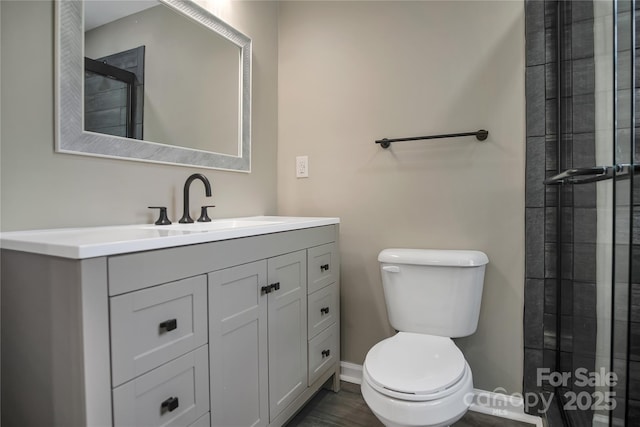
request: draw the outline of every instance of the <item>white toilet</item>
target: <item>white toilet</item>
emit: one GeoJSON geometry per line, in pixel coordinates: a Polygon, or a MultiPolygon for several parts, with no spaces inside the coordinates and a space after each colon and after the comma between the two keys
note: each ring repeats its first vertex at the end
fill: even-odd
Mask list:
{"type": "Polygon", "coordinates": [[[385,249],[379,255],[384,293],[390,323],[399,333],[376,344],[368,353],[363,366],[362,395],[372,411],[386,427],[427,427],[448,426],[462,417],[467,411],[472,401],[473,385],[471,371],[462,353],[450,338],[472,335],[477,328],[487,256],[480,251],[404,249],[385,249]]]}

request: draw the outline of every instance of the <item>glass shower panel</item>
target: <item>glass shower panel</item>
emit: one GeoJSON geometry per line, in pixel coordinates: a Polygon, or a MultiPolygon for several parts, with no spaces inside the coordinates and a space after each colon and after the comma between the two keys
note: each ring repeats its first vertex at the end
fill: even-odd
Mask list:
{"type": "Polygon", "coordinates": [[[545,238],[550,244],[549,257],[545,259],[545,302],[544,332],[545,368],[563,375],[560,383],[550,384],[561,417],[559,423],[550,418],[550,426],[640,426],[640,178],[636,177],[636,128],[635,111],[636,93],[640,88],[636,78],[636,15],[639,11],[634,0],[553,0],[545,2],[545,31],[557,43],[548,45],[545,67],[547,74],[546,141],[554,146],[546,155],[556,163],[557,173],[544,181],[550,188],[545,201],[558,229],[545,238]]]}
{"type": "Polygon", "coordinates": [[[638,425],[640,421],[636,414],[631,413],[630,394],[636,387],[629,388],[631,381],[629,368],[633,362],[631,316],[632,286],[631,288],[632,257],[634,170],[634,97],[635,39],[634,35],[635,21],[634,13],[635,7],[634,1],[615,1],[614,22],[614,33],[615,37],[613,62],[615,71],[613,99],[614,109],[614,162],[618,167],[614,182],[614,230],[613,253],[615,262],[613,275],[612,304],[609,308],[612,320],[611,328],[612,334],[610,370],[616,375],[616,384],[611,387],[615,408],[610,414],[611,425],[638,425]]]}
{"type": "Polygon", "coordinates": [[[595,40],[601,40],[606,27],[611,28],[611,2],[561,1],[559,5],[560,32],[559,37],[559,104],[558,127],[560,134],[560,165],[566,170],[576,170],[591,173],[595,167],[603,167],[599,173],[585,175],[585,180],[576,180],[560,187],[562,212],[560,245],[562,278],[558,290],[559,335],[556,366],[568,378],[556,389],[566,426],[591,426],[596,414],[592,400],[595,390],[594,385],[580,382],[580,373],[592,373],[601,362],[596,356],[598,343],[608,342],[609,335],[597,328],[597,323],[601,320],[596,308],[598,300],[598,286],[600,278],[611,272],[611,257],[606,257],[606,245],[600,245],[599,241],[608,234],[611,242],[611,209],[605,203],[612,191],[612,182],[609,178],[612,170],[612,137],[603,137],[606,133],[603,129],[612,127],[610,122],[612,105],[602,98],[601,93],[611,92],[611,72],[603,74],[599,72],[599,65],[607,61],[611,67],[612,48],[605,42],[600,45],[609,49],[599,49],[595,40]]]}
{"type": "Polygon", "coordinates": [[[602,377],[614,369],[616,374],[627,374],[629,325],[630,276],[633,175],[633,101],[634,27],[633,2],[612,0],[580,1],[558,1],[558,37],[557,109],[558,158],[561,173],[547,180],[546,184],[559,184],[558,201],[561,207],[557,248],[559,277],[556,284],[557,312],[556,368],[570,378],[555,389],[562,412],[563,424],[573,426],[590,426],[625,425],[628,416],[626,383],[620,380],[613,389],[602,377]],[[596,380],[584,381],[585,375],[596,380]]]}

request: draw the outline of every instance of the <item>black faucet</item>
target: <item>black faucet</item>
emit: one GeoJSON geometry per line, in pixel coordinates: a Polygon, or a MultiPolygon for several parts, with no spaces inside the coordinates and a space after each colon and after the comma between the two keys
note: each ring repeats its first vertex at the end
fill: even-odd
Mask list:
{"type": "Polygon", "coordinates": [[[204,175],[199,173],[195,173],[188,177],[186,181],[184,186],[183,203],[183,215],[179,222],[180,223],[194,223],[193,219],[190,217],[189,200],[189,191],[191,183],[196,179],[200,179],[203,183],[205,187],[205,192],[207,197],[211,197],[212,194],[210,182],[204,175]]]}

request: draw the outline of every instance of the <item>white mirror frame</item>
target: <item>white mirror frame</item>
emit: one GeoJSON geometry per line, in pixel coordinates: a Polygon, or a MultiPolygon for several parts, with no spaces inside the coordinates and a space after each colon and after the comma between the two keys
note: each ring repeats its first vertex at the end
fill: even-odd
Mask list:
{"type": "Polygon", "coordinates": [[[193,2],[181,0],[160,0],[160,2],[189,18],[202,24],[240,48],[240,120],[240,139],[239,156],[235,156],[134,139],[113,136],[85,131],[83,118],[84,106],[84,17],[83,2],[78,0],[61,0],[57,2],[56,15],[56,137],[55,152],[104,157],[216,169],[245,172],[251,172],[251,39],[230,26],[193,2]]]}

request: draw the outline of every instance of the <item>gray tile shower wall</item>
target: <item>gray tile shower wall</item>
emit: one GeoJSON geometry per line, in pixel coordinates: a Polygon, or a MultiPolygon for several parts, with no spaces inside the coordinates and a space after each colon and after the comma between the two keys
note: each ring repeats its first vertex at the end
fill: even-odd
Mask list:
{"type": "MultiPolygon", "coordinates": [[[[527,117],[526,178],[526,269],[524,331],[524,393],[554,391],[549,384],[538,384],[537,375],[539,368],[570,372],[582,366],[593,372],[595,351],[595,206],[596,194],[595,185],[545,187],[542,180],[567,168],[593,166],[595,161],[595,111],[594,100],[595,78],[593,34],[593,7],[591,2],[565,2],[565,24],[563,28],[561,91],[558,95],[557,58],[557,1],[526,0],[525,5],[526,29],[526,110],[527,117]],[[558,102],[563,107],[558,139],[558,102]]],[[[536,415],[539,407],[526,407],[527,412],[536,415]]]]}
{"type": "MultiPolygon", "coordinates": [[[[527,0],[525,4],[526,58],[526,137],[525,244],[526,259],[525,264],[524,351],[524,370],[523,389],[525,393],[542,393],[542,388],[537,379],[537,369],[545,366],[544,349],[550,346],[555,349],[555,315],[550,316],[548,312],[555,309],[555,304],[549,304],[547,295],[555,297],[554,281],[547,278],[550,272],[555,278],[555,266],[544,252],[548,252],[546,243],[554,239],[556,231],[555,216],[557,206],[555,193],[556,189],[546,189],[542,183],[546,176],[552,175],[557,166],[557,157],[555,153],[555,138],[550,138],[547,122],[549,118],[547,111],[548,100],[552,100],[556,96],[552,86],[555,78],[555,68],[552,61],[547,60],[548,34],[555,25],[555,12],[550,2],[527,0]]],[[[526,407],[528,413],[536,415],[539,407],[526,407]]],[[[555,353],[549,357],[555,361],[555,353]]]]}

